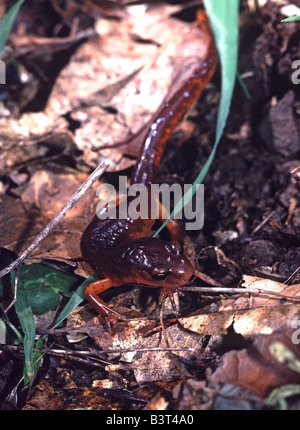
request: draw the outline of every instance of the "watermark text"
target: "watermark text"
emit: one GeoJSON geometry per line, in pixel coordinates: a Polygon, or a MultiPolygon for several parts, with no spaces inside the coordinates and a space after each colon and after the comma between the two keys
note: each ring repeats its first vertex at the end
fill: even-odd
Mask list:
{"type": "Polygon", "coordinates": [[[292,334],[291,339],[293,344],[298,345],[300,344],[300,320],[294,320],[291,327],[296,329],[292,334]]]}
{"type": "Polygon", "coordinates": [[[166,184],[152,184],[149,188],[143,184],[133,184],[127,189],[127,176],[119,176],[119,188],[118,193],[112,184],[101,184],[97,189],[96,194],[100,199],[96,208],[96,212],[99,219],[125,219],[129,217],[134,220],[139,218],[144,219],[159,219],[163,220],[168,219],[172,209],[170,208],[181,206],[174,214],[174,219],[183,219],[186,221],[185,226],[186,230],[198,230],[202,228],[204,223],[204,184],[197,184],[194,191],[193,198],[188,197],[191,192],[192,184],[184,184],[184,186],[177,184],[170,185],[166,184]],[[181,200],[183,204],[180,205],[181,200]]]}
{"type": "Polygon", "coordinates": [[[2,60],[0,60],[0,84],[6,84],[6,66],[4,61],[2,60]]]}
{"type": "Polygon", "coordinates": [[[293,61],[292,65],[292,69],[296,69],[292,74],[291,79],[293,83],[293,84],[298,85],[300,82],[300,59],[298,60],[293,61]]]}

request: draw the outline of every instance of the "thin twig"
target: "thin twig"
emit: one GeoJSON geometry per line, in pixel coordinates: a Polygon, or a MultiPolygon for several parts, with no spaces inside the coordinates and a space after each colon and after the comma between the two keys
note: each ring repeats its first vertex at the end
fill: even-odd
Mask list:
{"type": "Polygon", "coordinates": [[[258,232],[269,220],[273,215],[275,212],[276,211],[271,211],[261,222],[261,223],[254,228],[251,234],[254,234],[258,232]]]}
{"type": "Polygon", "coordinates": [[[17,292],[18,286],[19,274],[20,266],[17,266],[16,269],[14,284],[14,295],[13,299],[6,309],[5,308],[5,312],[6,314],[9,310],[15,303],[17,299],[17,292]]]}
{"type": "Polygon", "coordinates": [[[299,302],[300,300],[300,296],[290,296],[283,293],[256,288],[250,289],[252,288],[231,288],[221,287],[223,288],[215,287],[200,287],[186,286],[179,289],[182,291],[191,291],[201,293],[216,293],[235,294],[252,293],[270,295],[277,297],[280,299],[284,299],[299,302]]]}
{"type": "Polygon", "coordinates": [[[47,348],[43,349],[43,352],[48,353],[55,352],[55,353],[64,355],[67,354],[75,354],[81,355],[94,356],[98,357],[99,355],[115,353],[114,354],[120,353],[135,352],[148,352],[179,351],[186,351],[193,352],[195,348],[185,347],[171,347],[163,347],[135,348],[113,349],[103,350],[95,352],[91,351],[81,351],[63,350],[47,348]]]}
{"type": "MultiPolygon", "coordinates": [[[[178,292],[192,291],[193,292],[209,294],[241,294],[245,293],[249,294],[249,293],[265,295],[271,295],[279,298],[280,299],[284,299],[293,301],[298,302],[300,301],[300,296],[292,296],[270,290],[266,290],[261,288],[241,288],[219,287],[209,287],[195,286],[192,285],[188,286],[183,286],[178,288],[178,292]]],[[[129,283],[125,285],[134,287],[153,288],[147,285],[141,284],[133,284],[129,283]]]]}
{"type": "MultiPolygon", "coordinates": [[[[48,348],[38,349],[34,348],[34,351],[41,352],[44,354],[49,353],[54,353],[60,355],[73,355],[97,357],[101,355],[110,354],[124,353],[131,352],[150,352],[179,351],[186,351],[193,352],[195,348],[191,347],[173,347],[167,346],[169,347],[154,347],[134,348],[136,347],[128,348],[111,349],[103,350],[78,350],[64,349],[48,348]]],[[[18,345],[5,345],[5,349],[14,350],[23,350],[23,347],[18,345]]]]}
{"type": "Polygon", "coordinates": [[[17,267],[19,267],[28,256],[41,242],[54,228],[64,217],[70,210],[80,199],[99,177],[102,175],[109,165],[104,162],[99,165],[87,179],[79,188],[73,195],[71,198],[66,204],[49,223],[39,234],[31,244],[17,259],[4,269],[0,273],[0,278],[1,278],[17,267]]]}
{"type": "Polygon", "coordinates": [[[297,268],[284,282],[284,284],[288,284],[296,274],[300,271],[300,267],[297,267],[297,268]]]}

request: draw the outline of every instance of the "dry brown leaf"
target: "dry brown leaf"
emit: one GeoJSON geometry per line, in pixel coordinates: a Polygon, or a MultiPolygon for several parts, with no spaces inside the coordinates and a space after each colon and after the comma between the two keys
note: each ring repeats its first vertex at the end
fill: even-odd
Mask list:
{"type": "Polygon", "coordinates": [[[250,298],[240,297],[235,300],[231,298],[221,299],[220,306],[221,311],[185,318],[178,319],[185,329],[194,331],[202,335],[223,335],[227,333],[229,328],[248,339],[254,339],[254,343],[247,348],[240,351],[231,351],[223,355],[223,364],[214,373],[210,381],[218,385],[228,383],[239,386],[257,396],[266,397],[271,390],[281,385],[300,382],[300,375],[292,368],[288,367],[284,360],[279,363],[269,349],[271,344],[275,341],[280,341],[290,349],[299,361],[299,347],[292,341],[296,322],[300,321],[300,305],[287,300],[284,304],[280,304],[280,298],[266,294],[271,291],[297,298],[300,294],[300,284],[289,286],[270,280],[254,277],[244,276],[243,286],[248,289],[259,289],[267,293],[255,294],[250,298]]]}
{"type": "MultiPolygon", "coordinates": [[[[111,335],[108,331],[99,324],[99,319],[95,318],[92,326],[90,322],[85,326],[90,328],[88,333],[102,350],[108,351],[113,350],[121,351],[118,353],[113,353],[109,354],[112,358],[118,356],[118,365],[107,366],[106,370],[109,371],[115,370],[125,364],[126,369],[133,369],[136,380],[140,385],[149,382],[164,380],[172,380],[180,375],[175,367],[175,359],[170,358],[170,351],[157,350],[151,351],[152,348],[162,349],[167,347],[160,331],[147,337],[143,337],[139,334],[138,330],[148,326],[150,321],[142,320],[143,321],[133,320],[124,325],[123,329],[111,335]],[[143,351],[137,350],[138,349],[143,349],[143,351]]],[[[187,360],[199,356],[202,349],[202,341],[199,335],[187,332],[178,325],[167,328],[167,335],[169,342],[170,348],[184,348],[181,350],[174,350],[174,354],[187,360]],[[192,350],[183,350],[189,348],[192,350]]],[[[186,373],[183,367],[181,372],[186,373]]]]}
{"type": "Polygon", "coordinates": [[[295,295],[300,295],[300,291],[298,289],[298,284],[293,285],[289,286],[286,284],[271,280],[272,279],[262,278],[254,276],[243,275],[243,281],[242,285],[246,288],[260,289],[266,291],[274,291],[280,293],[287,294],[291,295],[293,290],[296,289],[297,294],[295,295]]]}
{"type": "Polygon", "coordinates": [[[0,118],[0,130],[1,148],[3,144],[6,146],[11,142],[25,141],[29,142],[41,137],[55,130],[56,132],[65,131],[67,128],[68,123],[65,119],[56,115],[47,114],[43,112],[39,112],[35,113],[25,113],[18,119],[4,117],[0,118]]]}
{"type": "MultiPolygon", "coordinates": [[[[27,248],[34,239],[70,198],[86,178],[85,174],[65,174],[55,173],[48,170],[37,170],[32,176],[28,184],[22,187],[21,200],[16,200],[4,194],[1,198],[1,226],[2,232],[0,245],[19,254],[27,248]]],[[[28,262],[37,261],[44,258],[65,261],[69,263],[81,256],[80,247],[80,236],[93,215],[91,203],[95,191],[92,187],[66,216],[54,231],[47,236],[42,242],[31,254],[28,262]]]]}
{"type": "Polygon", "coordinates": [[[61,378],[60,383],[64,378],[64,389],[62,390],[61,386],[52,386],[50,382],[46,380],[43,380],[37,384],[28,402],[21,410],[76,410],[80,409],[107,410],[117,410],[119,406],[117,402],[113,402],[111,398],[103,394],[103,388],[111,388],[111,381],[106,380],[107,384],[106,386],[94,387],[79,387],[75,385],[71,378],[70,372],[65,371],[61,373],[61,378]]]}
{"type": "Polygon", "coordinates": [[[54,159],[60,158],[64,154],[73,153],[75,146],[72,133],[69,131],[65,131],[61,133],[56,130],[55,134],[50,132],[43,137],[43,139],[36,141],[32,135],[29,141],[19,141],[14,144],[6,138],[2,143],[0,139],[0,145],[1,149],[0,158],[1,173],[4,175],[8,174],[10,176],[19,171],[20,167],[25,167],[29,166],[32,171],[34,165],[39,167],[45,163],[54,159]],[[48,156],[52,149],[57,153],[48,156]]]}
{"type": "MultiPolygon", "coordinates": [[[[120,27],[119,23],[107,23],[104,19],[97,22],[101,37],[98,41],[92,40],[83,45],[74,55],[70,63],[60,75],[48,104],[47,110],[65,113],[72,110],[72,118],[80,122],[80,127],[76,132],[76,142],[79,148],[85,151],[111,145],[126,140],[128,136],[135,135],[146,126],[168,93],[167,99],[188,75],[203,56],[205,48],[201,41],[201,31],[195,27],[163,15],[154,13],[137,16],[131,15],[130,11],[120,27]],[[74,81],[78,82],[77,90],[68,91],[74,81]],[[152,40],[150,44],[139,44],[139,40],[152,40]],[[87,71],[82,65],[82,59],[86,59],[87,71]],[[90,105],[84,108],[79,105],[83,103],[90,105]],[[175,77],[176,88],[171,85],[175,77]]],[[[139,137],[139,142],[114,149],[102,150],[101,154],[116,163],[120,161],[115,154],[125,153],[137,156],[144,134],[139,137]]]]}
{"type": "Polygon", "coordinates": [[[41,222],[37,220],[34,220],[33,216],[29,218],[21,202],[3,193],[0,198],[1,203],[0,208],[1,224],[1,246],[5,247],[17,253],[27,247],[25,243],[27,239],[29,241],[42,230],[43,226],[41,222]]]}
{"type": "Polygon", "coordinates": [[[230,382],[235,385],[241,386],[243,389],[248,390],[257,396],[264,398],[275,388],[285,384],[294,383],[296,384],[300,382],[300,374],[290,368],[285,362],[281,363],[275,358],[270,349],[273,342],[282,342],[295,356],[299,361],[299,347],[291,342],[292,331],[288,331],[284,334],[280,334],[268,336],[259,336],[255,338],[254,343],[247,348],[239,351],[234,350],[224,354],[223,359],[223,365],[218,368],[211,377],[211,381],[218,385],[230,382]]]}
{"type": "Polygon", "coordinates": [[[50,410],[54,410],[63,409],[64,404],[63,401],[63,397],[56,392],[54,387],[52,387],[50,382],[46,380],[42,380],[37,386],[34,395],[31,399],[31,401],[24,406],[23,410],[43,410],[45,409],[50,410]]]}
{"type": "Polygon", "coordinates": [[[166,410],[169,404],[166,400],[161,394],[158,394],[152,398],[143,409],[144,410],[166,410]]]}
{"type": "MultiPolygon", "coordinates": [[[[274,292],[291,297],[296,297],[300,296],[300,284],[288,285],[269,279],[252,276],[244,275],[241,286],[250,290],[254,290],[258,289],[262,291],[261,293],[255,293],[250,295],[245,294],[235,299],[231,297],[222,298],[219,304],[219,311],[225,311],[230,310],[235,311],[239,309],[250,309],[259,307],[274,306],[280,298],[268,293],[274,292]],[[263,293],[265,290],[266,294],[263,293]]],[[[286,301],[286,306],[292,302],[286,301]]]]}
{"type": "Polygon", "coordinates": [[[231,325],[235,332],[245,336],[250,336],[260,334],[270,334],[278,332],[282,332],[287,329],[291,328],[294,321],[300,319],[300,305],[292,304],[294,305],[278,305],[273,307],[261,308],[256,308],[248,310],[228,311],[217,312],[184,318],[178,320],[185,329],[204,335],[219,335],[226,334],[231,325]]]}
{"type": "MultiPolygon", "coordinates": [[[[83,182],[87,178],[87,174],[77,173],[60,173],[49,170],[36,170],[32,175],[30,180],[23,191],[21,197],[23,203],[26,209],[29,213],[37,210],[44,223],[48,223],[57,214],[83,182]]],[[[90,194],[85,194],[70,212],[68,212],[60,224],[60,227],[66,230],[70,228],[80,231],[87,221],[89,215],[90,203],[90,197],[95,193],[94,189],[90,194]]]]}
{"type": "Polygon", "coordinates": [[[249,297],[242,296],[236,299],[228,298],[220,300],[219,311],[214,313],[204,313],[204,309],[200,315],[178,319],[184,328],[205,335],[218,335],[225,334],[230,327],[232,326],[236,333],[246,336],[250,336],[256,334],[270,334],[283,331],[292,327],[293,321],[299,319],[300,315],[300,304],[294,303],[288,300],[283,304],[278,304],[282,298],[266,294],[269,292],[276,292],[285,295],[295,297],[300,296],[300,284],[289,286],[266,279],[244,276],[245,283],[242,285],[249,289],[259,289],[267,293],[254,294],[249,297]]]}

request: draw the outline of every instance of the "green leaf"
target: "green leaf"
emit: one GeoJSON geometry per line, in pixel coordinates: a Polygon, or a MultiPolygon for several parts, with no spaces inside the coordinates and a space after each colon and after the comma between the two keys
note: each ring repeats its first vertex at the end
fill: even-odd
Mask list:
{"type": "MultiPolygon", "coordinates": [[[[28,304],[26,291],[25,291],[23,283],[20,278],[18,281],[18,289],[17,300],[15,304],[15,309],[21,325],[24,335],[23,343],[24,349],[25,362],[24,369],[24,375],[29,381],[31,385],[35,377],[36,371],[33,360],[33,351],[35,340],[35,336],[36,332],[35,328],[35,324],[31,308],[28,304]]],[[[15,279],[15,271],[11,272],[11,277],[12,285],[14,285],[15,279]]]]}
{"type": "MultiPolygon", "coordinates": [[[[24,383],[31,385],[34,380],[40,365],[41,352],[32,350],[38,346],[39,340],[35,345],[35,325],[33,313],[43,313],[56,308],[59,300],[59,291],[65,295],[70,295],[73,288],[78,281],[76,276],[65,273],[60,270],[51,268],[42,264],[34,263],[30,265],[23,264],[19,271],[17,295],[17,300],[15,304],[15,308],[23,333],[23,339],[17,330],[9,321],[6,315],[3,312],[3,320],[15,335],[14,338],[19,343],[23,343],[25,360],[24,361],[24,383]]],[[[0,250],[0,254],[3,258],[2,264],[9,262],[12,256],[4,250],[0,250]]],[[[14,286],[15,278],[15,272],[11,272],[10,276],[11,286],[14,286]]]]}
{"type": "Polygon", "coordinates": [[[154,236],[158,235],[167,223],[171,219],[182,210],[182,207],[188,203],[192,198],[196,191],[197,185],[202,183],[212,163],[228,117],[231,101],[236,79],[237,73],[238,43],[238,20],[239,0],[224,1],[218,0],[204,0],[204,4],[212,27],[219,56],[221,68],[221,96],[217,120],[215,143],[208,159],[193,184],[184,195],[181,201],[176,204],[168,219],[163,224],[155,233],[154,236]]]}
{"type": "Polygon", "coordinates": [[[4,17],[3,19],[0,23],[0,59],[1,57],[8,37],[20,7],[24,1],[25,0],[19,0],[15,5],[11,7],[4,17]]]}
{"type": "MultiPolygon", "coordinates": [[[[34,264],[23,264],[20,269],[19,273],[19,277],[22,281],[27,295],[28,304],[31,308],[33,313],[38,314],[42,314],[55,309],[59,302],[60,294],[69,297],[78,283],[78,277],[68,272],[69,266],[61,263],[56,269],[43,264],[32,263],[34,264]]],[[[0,270],[10,264],[16,257],[14,253],[3,248],[0,248],[0,270]]],[[[0,296],[5,296],[10,295],[11,288],[9,275],[0,279],[0,296]]]]}
{"type": "Polygon", "coordinates": [[[23,283],[26,291],[28,303],[34,314],[42,314],[56,308],[59,302],[60,294],[69,295],[72,289],[77,282],[77,277],[68,274],[56,269],[54,269],[42,264],[34,263],[30,265],[22,265],[19,276],[23,283]]]}

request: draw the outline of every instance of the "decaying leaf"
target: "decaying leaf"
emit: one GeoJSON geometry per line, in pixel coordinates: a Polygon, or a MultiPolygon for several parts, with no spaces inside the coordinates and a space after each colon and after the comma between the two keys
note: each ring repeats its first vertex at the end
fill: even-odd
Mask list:
{"type": "Polygon", "coordinates": [[[286,362],[279,362],[272,352],[272,346],[275,342],[279,342],[286,346],[294,355],[299,361],[299,346],[295,345],[291,340],[293,332],[289,330],[284,334],[279,334],[267,336],[261,335],[256,337],[253,343],[248,348],[237,351],[233,350],[223,355],[223,365],[218,368],[211,377],[212,382],[216,384],[221,384],[229,382],[251,392],[256,395],[263,398],[267,396],[273,389],[279,386],[291,383],[296,384],[300,382],[300,373],[290,368],[286,362]]]}
{"type": "MultiPolygon", "coordinates": [[[[150,381],[158,381],[166,379],[170,381],[179,376],[178,369],[176,365],[178,358],[188,362],[190,360],[201,359],[202,342],[202,338],[196,334],[187,332],[177,325],[168,328],[166,329],[169,345],[166,344],[160,331],[144,338],[139,332],[143,329],[151,325],[149,321],[145,320],[133,320],[112,335],[104,328],[99,323],[99,318],[94,318],[93,322],[86,323],[81,327],[99,346],[103,350],[107,351],[109,359],[118,358],[118,365],[107,366],[106,371],[115,371],[124,366],[128,369],[133,369],[138,384],[143,384],[150,381]],[[174,357],[168,350],[163,349],[167,347],[173,348],[174,357]]],[[[186,373],[185,367],[179,366],[182,368],[181,372],[186,373]]]]}
{"type": "MultiPolygon", "coordinates": [[[[244,309],[248,309],[260,307],[272,306],[279,304],[279,299],[294,297],[295,299],[300,296],[300,284],[289,285],[278,282],[271,279],[252,276],[247,275],[243,275],[241,286],[250,290],[258,290],[261,292],[249,295],[245,294],[234,299],[231,297],[223,297],[219,306],[219,311],[244,309]],[[272,294],[273,292],[280,294],[277,296],[272,294]]],[[[290,303],[288,300],[286,304],[290,303]]]]}
{"type": "MultiPolygon", "coordinates": [[[[6,195],[2,195],[1,216],[1,226],[2,230],[1,245],[19,254],[29,246],[33,240],[64,205],[78,188],[86,177],[86,175],[69,173],[55,173],[49,170],[36,170],[27,184],[22,187],[21,199],[18,201],[6,195]]],[[[93,209],[90,202],[95,194],[95,190],[91,189],[66,216],[56,229],[44,239],[42,243],[33,251],[30,257],[31,262],[43,259],[56,259],[70,263],[80,257],[80,239],[82,232],[93,215],[93,209]]]]}
{"type": "Polygon", "coordinates": [[[239,310],[235,312],[231,311],[225,311],[178,319],[184,328],[205,335],[219,335],[226,334],[231,326],[235,332],[245,336],[249,336],[259,334],[270,334],[283,331],[291,327],[294,321],[300,318],[300,305],[292,305],[288,306],[282,305],[264,308],[256,308],[248,310],[239,310]]]}
{"type": "Polygon", "coordinates": [[[206,313],[204,308],[199,315],[178,319],[184,328],[205,335],[217,335],[226,334],[229,328],[232,327],[236,333],[246,336],[250,336],[260,334],[270,334],[280,332],[291,328],[293,322],[300,318],[300,305],[298,301],[292,302],[287,299],[283,305],[279,303],[285,296],[297,299],[300,295],[300,284],[289,286],[271,280],[248,276],[244,276],[243,286],[248,290],[260,290],[260,293],[249,294],[240,296],[234,300],[232,297],[220,299],[218,311],[213,313],[206,313]],[[278,296],[267,293],[281,293],[278,296]]]}

